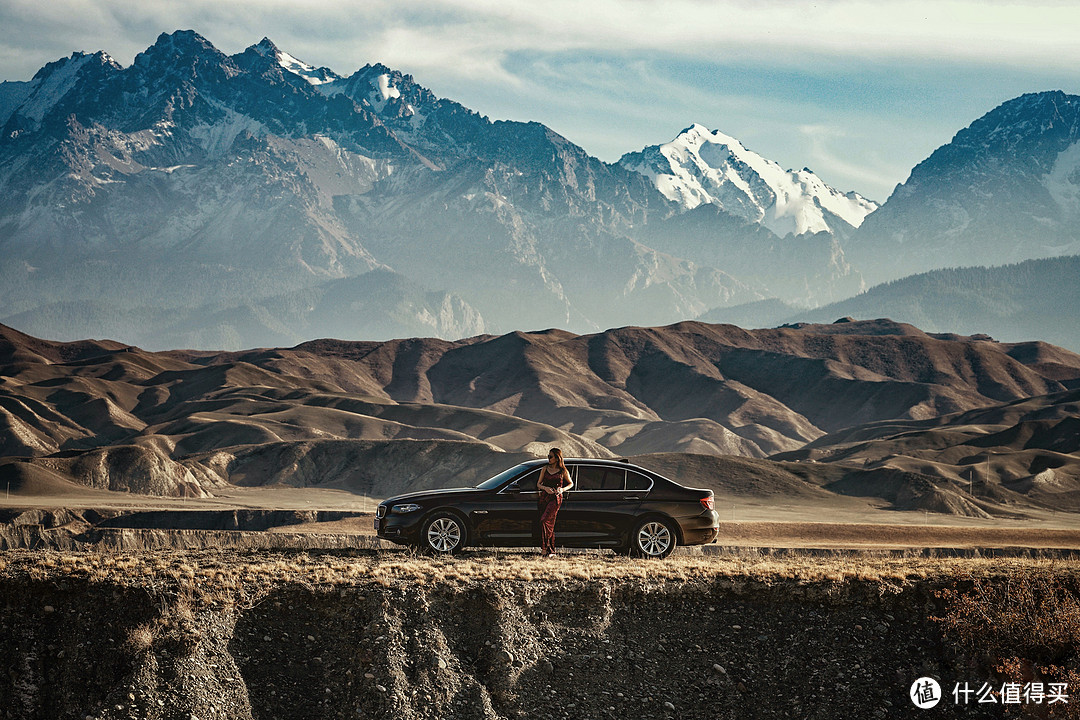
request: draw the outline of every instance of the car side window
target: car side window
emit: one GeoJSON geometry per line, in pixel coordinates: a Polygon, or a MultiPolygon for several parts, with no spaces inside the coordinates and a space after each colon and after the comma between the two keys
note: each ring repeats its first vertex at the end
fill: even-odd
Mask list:
{"type": "Polygon", "coordinates": [[[652,482],[645,476],[632,471],[627,471],[626,484],[626,490],[631,491],[641,491],[648,490],[652,482]]]}
{"type": "Polygon", "coordinates": [[[604,490],[622,490],[624,486],[626,471],[621,469],[608,468],[605,473],[602,488],[604,490]]]}
{"type": "Polygon", "coordinates": [[[602,486],[605,468],[596,466],[579,466],[577,470],[577,477],[574,489],[581,491],[599,490],[602,486]]]}
{"type": "Polygon", "coordinates": [[[508,489],[518,488],[521,491],[529,491],[536,492],[536,487],[540,473],[540,467],[527,473],[513,481],[508,489]]]}
{"type": "Polygon", "coordinates": [[[579,466],[577,474],[577,478],[574,489],[582,491],[611,490],[623,490],[625,470],[616,468],[609,468],[601,466],[579,466]]]}

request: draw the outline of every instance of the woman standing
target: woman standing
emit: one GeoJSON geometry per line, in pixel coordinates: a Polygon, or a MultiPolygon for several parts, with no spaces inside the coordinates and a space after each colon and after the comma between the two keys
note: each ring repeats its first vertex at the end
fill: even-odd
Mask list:
{"type": "Polygon", "coordinates": [[[562,502],[564,492],[574,486],[564,462],[562,452],[559,448],[552,448],[548,455],[548,464],[542,468],[537,483],[541,530],[541,554],[551,557],[555,557],[555,536],[554,532],[557,514],[562,502]]]}

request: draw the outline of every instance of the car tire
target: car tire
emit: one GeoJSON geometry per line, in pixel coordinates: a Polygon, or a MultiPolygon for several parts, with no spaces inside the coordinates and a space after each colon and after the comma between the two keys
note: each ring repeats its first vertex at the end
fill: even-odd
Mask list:
{"type": "Polygon", "coordinates": [[[662,559],[668,557],[676,547],[677,541],[677,535],[670,522],[658,517],[649,517],[642,520],[635,525],[630,537],[630,551],[634,556],[655,559],[662,559]]]}
{"type": "Polygon", "coordinates": [[[420,546],[422,550],[435,554],[456,554],[466,546],[468,539],[468,530],[463,520],[457,515],[451,512],[439,512],[434,514],[423,523],[420,534],[420,546]]]}

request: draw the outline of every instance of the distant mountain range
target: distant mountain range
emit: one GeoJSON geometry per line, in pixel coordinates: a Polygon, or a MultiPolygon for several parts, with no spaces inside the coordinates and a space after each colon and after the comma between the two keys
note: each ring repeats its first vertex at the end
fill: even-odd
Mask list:
{"type": "Polygon", "coordinates": [[[971,124],[913,169],[908,180],[894,191],[882,208],[867,218],[846,248],[850,260],[872,284],[936,268],[1007,264],[1035,258],[1080,254],[1080,97],[1058,91],[1024,95],[1001,105],[971,124]]]}
{"type": "Polygon", "coordinates": [[[1006,342],[1016,342],[1036,337],[1080,353],[1080,328],[1075,309],[1080,307],[1080,256],[1065,256],[990,268],[978,267],[935,270],[882,284],[852,298],[810,310],[802,310],[776,299],[759,301],[729,308],[719,308],[702,315],[699,319],[706,322],[725,322],[747,327],[771,327],[802,322],[823,323],[846,317],[863,320],[889,316],[932,332],[965,335],[985,334],[1006,342]]]}
{"type": "Polygon", "coordinates": [[[673,139],[605,164],[541,124],[492,121],[451,100],[437,97],[408,75],[375,63],[346,76],[307,64],[265,40],[229,57],[193,31],[164,34],[126,69],[102,52],[79,54],[47,64],[31,80],[0,85],[0,319],[43,336],[72,339],[108,335],[148,347],[238,348],[292,344],[322,336],[380,339],[421,335],[455,338],[525,327],[557,327],[580,332],[631,324],[658,325],[771,298],[801,306],[826,305],[911,272],[950,265],[999,263],[1077,252],[1079,99],[1056,92],[1025,96],[991,111],[918,166],[884,205],[830,188],[809,170],[787,171],[720,132],[693,125],[673,139]]]}

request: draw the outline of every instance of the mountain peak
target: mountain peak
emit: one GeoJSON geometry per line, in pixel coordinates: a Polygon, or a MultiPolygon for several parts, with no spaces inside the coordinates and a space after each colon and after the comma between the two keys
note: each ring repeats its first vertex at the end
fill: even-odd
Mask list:
{"type": "Polygon", "coordinates": [[[714,204],[732,214],[763,225],[779,236],[824,232],[834,233],[845,223],[851,227],[857,227],[878,205],[857,195],[843,194],[829,187],[809,170],[793,172],[749,150],[738,140],[717,130],[711,131],[695,122],[668,143],[625,155],[620,164],[651,179],[661,193],[687,210],[706,204],[714,204]]]}
{"type": "Polygon", "coordinates": [[[57,72],[74,67],[80,67],[89,63],[96,62],[102,65],[111,64],[119,68],[119,66],[112,57],[103,51],[88,53],[76,51],[72,53],[70,57],[64,58],[48,63],[38,70],[33,77],[31,81],[42,81],[57,72]]]}
{"type": "Polygon", "coordinates": [[[384,113],[392,101],[398,101],[389,108],[390,112],[411,116],[416,108],[403,100],[403,93],[415,95],[412,102],[420,102],[422,95],[424,101],[431,102],[435,101],[435,96],[425,89],[415,85],[412,76],[404,74],[381,63],[367,64],[348,77],[344,85],[344,92],[358,101],[364,102],[378,113],[384,113]]]}
{"type": "Polygon", "coordinates": [[[121,70],[120,65],[104,52],[100,51],[94,53],[74,52],[71,56],[48,63],[37,72],[29,83],[23,83],[18,92],[17,100],[6,108],[0,106],[0,123],[4,122],[14,112],[31,121],[31,127],[43,121],[80,82],[80,78],[88,72],[100,71],[121,70]]]}
{"type": "Polygon", "coordinates": [[[181,51],[203,51],[208,50],[217,52],[216,48],[205,38],[193,30],[178,30],[171,33],[161,33],[151,48],[171,48],[181,51]]]}
{"type": "Polygon", "coordinates": [[[698,136],[707,135],[712,132],[705,126],[695,122],[688,127],[683,129],[678,135],[677,137],[686,136],[698,136]]]}
{"type": "Polygon", "coordinates": [[[230,60],[205,38],[191,30],[178,30],[171,34],[164,33],[160,34],[154,44],[135,57],[134,66],[142,68],[153,67],[160,67],[172,73],[182,67],[192,67],[198,63],[229,64],[230,60]]]}
{"type": "Polygon", "coordinates": [[[277,47],[269,38],[264,36],[260,42],[250,47],[264,56],[276,56],[278,51],[277,47]]]}
{"type": "Polygon", "coordinates": [[[705,126],[698,123],[694,123],[682,131],[668,145],[680,144],[698,147],[705,143],[736,147],[740,149],[745,150],[741,142],[734,138],[725,134],[718,130],[711,130],[705,126]]]}
{"type": "Polygon", "coordinates": [[[974,121],[917,165],[857,236],[848,251],[873,282],[949,266],[956,267],[1017,262],[1035,258],[1080,253],[1080,96],[1056,90],[1022,95],[1006,101],[974,121]]]}
{"type": "Polygon", "coordinates": [[[332,82],[342,78],[327,67],[316,67],[302,61],[277,47],[268,37],[264,37],[260,42],[249,47],[246,52],[252,52],[276,62],[284,70],[303,79],[310,84],[316,86],[332,82]]]}

